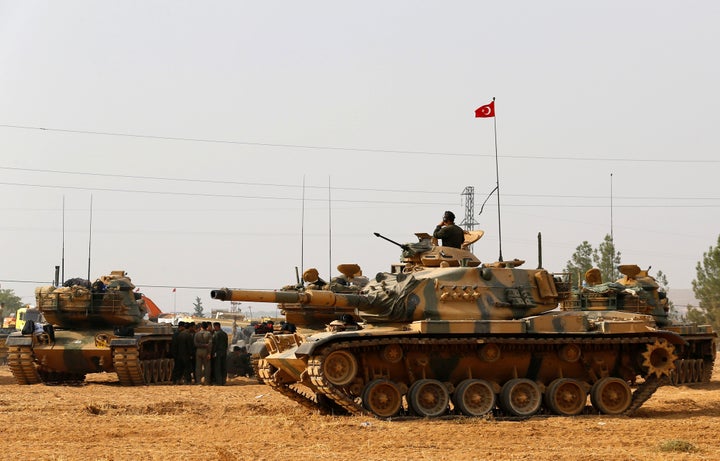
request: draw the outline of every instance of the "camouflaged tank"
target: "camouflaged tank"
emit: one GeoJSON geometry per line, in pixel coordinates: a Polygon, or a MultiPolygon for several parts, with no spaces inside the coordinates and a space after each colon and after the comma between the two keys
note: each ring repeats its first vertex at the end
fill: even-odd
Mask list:
{"type": "Polygon", "coordinates": [[[617,304],[584,301],[582,292],[573,293],[566,274],[554,274],[542,269],[523,269],[521,260],[482,264],[470,251],[433,245],[427,234],[418,234],[419,243],[403,245],[403,262],[382,273],[356,293],[340,293],[327,290],[308,290],[266,292],[222,289],[211,292],[212,298],[239,301],[248,300],[317,306],[353,308],[364,321],[358,324],[351,319],[330,322],[326,332],[306,336],[295,334],[266,336],[265,341],[269,354],[260,363],[260,377],[275,390],[308,407],[328,413],[372,414],[384,418],[402,413],[434,418],[452,412],[478,417],[491,413],[524,418],[540,412],[569,416],[589,411],[588,396],[594,410],[606,414],[630,414],[642,405],[659,386],[678,379],[677,364],[703,362],[702,379],[706,379],[714,358],[715,333],[697,326],[700,342],[688,341],[681,330],[671,331],[658,324],[652,314],[655,308],[636,309],[631,303],[617,304]]]}
{"type": "Polygon", "coordinates": [[[82,383],[87,373],[116,372],[122,385],[139,385],[170,381],[173,365],[170,350],[173,331],[170,325],[151,322],[143,318],[147,312],[142,295],[134,291],[135,287],[124,271],[114,271],[91,284],[85,279],[70,279],[62,287],[50,286],[37,287],[35,291],[37,307],[41,310],[47,322],[45,325],[34,325],[24,333],[14,333],[7,337],[8,364],[18,384],[33,384],[41,382],[49,384],[82,383]]]}

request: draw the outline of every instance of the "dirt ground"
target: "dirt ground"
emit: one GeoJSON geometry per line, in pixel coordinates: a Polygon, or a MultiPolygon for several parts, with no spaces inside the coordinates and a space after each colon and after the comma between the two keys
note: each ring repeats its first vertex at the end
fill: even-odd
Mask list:
{"type": "Polygon", "coordinates": [[[322,416],[311,412],[247,378],[234,378],[225,387],[173,386],[120,387],[114,374],[89,375],[86,386],[16,385],[7,366],[0,368],[0,459],[77,460],[273,460],[277,459],[346,460],[566,460],[720,460],[720,373],[717,366],[711,384],[692,387],[662,387],[633,417],[589,415],[570,418],[537,416],[525,421],[503,421],[454,417],[440,420],[400,419],[388,421],[362,416],[322,416]]]}

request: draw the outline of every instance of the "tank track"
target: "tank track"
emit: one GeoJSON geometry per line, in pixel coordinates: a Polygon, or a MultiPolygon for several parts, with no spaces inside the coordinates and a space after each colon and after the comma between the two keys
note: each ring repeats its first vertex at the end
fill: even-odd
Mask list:
{"type": "MultiPolygon", "coordinates": [[[[360,403],[337,387],[325,379],[322,365],[325,358],[333,351],[353,346],[358,343],[354,341],[350,342],[342,342],[333,344],[329,347],[323,348],[320,355],[315,355],[310,357],[307,370],[313,384],[317,387],[319,391],[325,395],[350,414],[367,414],[367,412],[360,403]]],[[[362,342],[362,346],[371,345],[367,343],[380,343],[381,340],[374,341],[362,342]]]]}
{"type": "Polygon", "coordinates": [[[140,360],[140,350],[136,347],[115,347],[113,350],[113,365],[118,376],[120,384],[126,386],[134,386],[158,383],[167,383],[171,381],[172,377],[172,370],[174,366],[174,360],[169,358],[145,360],[140,360]]]}
{"type": "MultiPolygon", "coordinates": [[[[326,380],[323,371],[323,361],[332,352],[342,349],[362,349],[373,348],[390,344],[411,345],[423,345],[435,347],[444,346],[477,344],[477,338],[447,338],[439,339],[417,338],[386,338],[383,339],[355,340],[335,343],[321,349],[309,359],[307,372],[317,389],[351,414],[370,414],[363,406],[359,397],[354,397],[326,380]]],[[[554,345],[573,343],[578,343],[598,345],[607,345],[637,343],[651,343],[655,337],[651,336],[613,338],[603,337],[599,338],[573,337],[558,338],[496,337],[491,338],[493,343],[531,346],[554,345]]],[[[624,413],[630,415],[642,406],[660,386],[669,384],[670,380],[666,377],[659,379],[649,375],[637,388],[633,393],[631,404],[624,413]]]]}
{"type": "Polygon", "coordinates": [[[286,384],[278,381],[275,377],[273,367],[263,359],[258,359],[258,379],[280,393],[304,407],[313,411],[318,411],[322,414],[329,415],[341,413],[342,414],[347,413],[340,407],[338,407],[324,395],[312,391],[310,388],[297,383],[286,384]]]}
{"type": "Polygon", "coordinates": [[[31,346],[8,346],[8,351],[7,362],[10,369],[18,384],[36,384],[42,382],[34,361],[34,355],[31,346]]]}
{"type": "Polygon", "coordinates": [[[260,384],[265,384],[264,380],[260,377],[260,363],[262,359],[261,359],[259,355],[252,355],[250,360],[251,362],[251,366],[253,370],[255,378],[258,382],[260,384]]]}
{"type": "Polygon", "coordinates": [[[636,410],[640,408],[644,402],[648,400],[661,385],[669,384],[669,380],[665,377],[658,379],[654,375],[650,375],[643,383],[639,385],[632,395],[632,399],[630,405],[624,414],[629,416],[633,414],[636,410]]]}

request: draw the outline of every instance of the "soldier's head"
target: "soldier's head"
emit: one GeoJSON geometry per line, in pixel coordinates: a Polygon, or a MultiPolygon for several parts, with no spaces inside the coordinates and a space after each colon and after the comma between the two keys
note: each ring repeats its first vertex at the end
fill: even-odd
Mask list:
{"type": "Polygon", "coordinates": [[[450,211],[445,211],[443,217],[443,221],[449,223],[454,223],[455,217],[454,213],[450,211]]]}

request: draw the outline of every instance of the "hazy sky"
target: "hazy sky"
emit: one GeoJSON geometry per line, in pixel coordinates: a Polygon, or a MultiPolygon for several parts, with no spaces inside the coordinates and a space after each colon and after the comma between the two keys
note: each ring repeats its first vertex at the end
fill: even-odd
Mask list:
{"type": "Polygon", "coordinates": [[[720,234],[719,81],[720,3],[712,1],[616,1],[592,2],[352,1],[0,1],[0,285],[34,304],[34,286],[50,283],[65,251],[64,278],[87,276],[89,253],[92,278],[120,268],[165,311],[190,311],[197,296],[208,309],[228,306],[209,297],[211,287],[278,288],[295,280],[295,268],[319,267],[322,277],[339,264],[357,262],[370,277],[399,260],[399,249],[372,235],[377,231],[399,242],[415,241],[414,232],[431,232],[447,208],[464,217],[463,189],[475,187],[475,218],[486,234],[474,250],[487,263],[498,258],[497,200],[493,197],[479,217],[480,205],[496,183],[493,119],[475,119],[474,109],[496,98],[503,257],[526,259],[528,267],[537,267],[536,235],[543,232],[543,267],[559,272],[583,239],[597,246],[612,229],[623,261],[666,272],[671,288],[690,288],[696,264],[720,234]]]}

